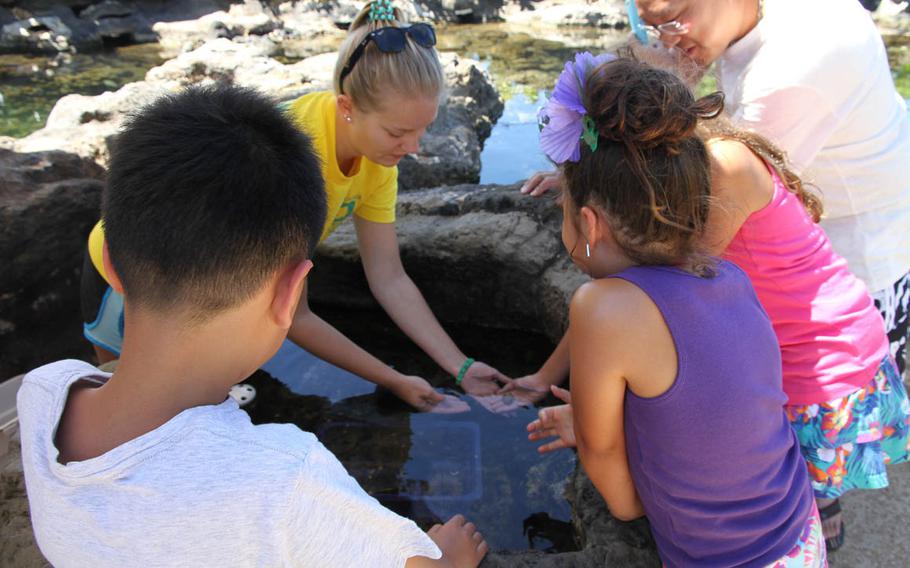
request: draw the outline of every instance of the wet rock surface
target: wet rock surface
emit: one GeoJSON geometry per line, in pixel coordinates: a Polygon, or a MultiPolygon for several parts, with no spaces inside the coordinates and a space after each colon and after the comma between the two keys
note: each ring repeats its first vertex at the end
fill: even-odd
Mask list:
{"type": "Polygon", "coordinates": [[[41,53],[93,51],[116,45],[126,45],[159,41],[153,27],[154,23],[183,19],[196,19],[229,5],[227,1],[207,0],[195,0],[176,2],[161,0],[104,0],[93,2],[26,0],[7,8],[0,7],[0,53],[41,53]]]}
{"type": "Polygon", "coordinates": [[[22,154],[0,149],[0,255],[4,266],[0,273],[0,375],[3,379],[49,361],[69,356],[86,354],[88,348],[81,336],[78,294],[85,238],[98,216],[104,171],[92,161],[59,151],[22,154]]]}
{"type": "MultiPolygon", "coordinates": [[[[546,334],[552,340],[558,340],[563,333],[568,300],[578,285],[587,280],[568,259],[560,239],[561,212],[550,199],[537,199],[521,195],[515,186],[485,186],[462,185],[407,192],[399,195],[397,227],[402,258],[406,269],[441,321],[466,322],[494,328],[525,329],[546,334]]],[[[314,302],[372,308],[376,305],[367,287],[359,260],[355,232],[351,225],[345,224],[321,244],[317,252],[317,264],[326,269],[314,271],[310,283],[310,296],[314,302]]]]}

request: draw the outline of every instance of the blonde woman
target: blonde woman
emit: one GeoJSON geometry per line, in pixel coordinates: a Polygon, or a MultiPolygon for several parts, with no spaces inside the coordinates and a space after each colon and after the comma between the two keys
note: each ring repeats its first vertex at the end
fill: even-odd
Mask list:
{"type": "MultiPolygon", "coordinates": [[[[435,30],[428,24],[401,24],[398,11],[386,0],[368,3],[354,21],[340,49],[334,74],[333,91],[313,92],[300,97],[287,107],[295,124],[310,136],[321,160],[328,205],[327,221],[321,241],[349,217],[354,221],[362,263],[372,293],[398,326],[466,391],[481,395],[494,393],[506,378],[491,366],[466,356],[441,327],[421,294],[402,266],[394,223],[397,194],[397,163],[406,155],[417,151],[420,138],[435,118],[445,78],[435,48],[435,30]]],[[[454,398],[441,395],[422,377],[405,375],[375,358],[309,309],[304,295],[288,337],[315,356],[388,389],[419,411],[464,409],[454,398]]],[[[86,337],[94,344],[101,360],[116,356],[123,333],[117,315],[122,305],[98,274],[103,275],[100,252],[103,233],[99,223],[90,238],[90,256],[96,270],[87,264],[83,280],[83,304],[86,337]]]]}

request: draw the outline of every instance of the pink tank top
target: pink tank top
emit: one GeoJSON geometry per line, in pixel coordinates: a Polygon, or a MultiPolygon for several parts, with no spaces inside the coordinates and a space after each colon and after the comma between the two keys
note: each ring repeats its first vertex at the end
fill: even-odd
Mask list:
{"type": "Polygon", "coordinates": [[[882,318],[864,284],[850,272],[844,259],[835,253],[824,231],[811,218],[797,196],[787,189],[775,171],[770,168],[774,184],[774,193],[770,203],[748,217],[722,256],[737,264],[747,273],[772,324],[781,348],[784,390],[791,406],[820,403],[847,395],[871,380],[889,349],[882,318]]]}

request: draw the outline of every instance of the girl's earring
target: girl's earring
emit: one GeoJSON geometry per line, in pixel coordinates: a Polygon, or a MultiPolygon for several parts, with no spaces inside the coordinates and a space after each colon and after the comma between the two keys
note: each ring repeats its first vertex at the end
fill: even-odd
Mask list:
{"type": "Polygon", "coordinates": [[[344,118],[346,122],[351,123],[352,119],[350,115],[346,115],[344,118]]]}
{"type": "Polygon", "coordinates": [[[586,244],[586,256],[589,257],[591,256],[590,251],[590,245],[587,241],[586,244]]]}

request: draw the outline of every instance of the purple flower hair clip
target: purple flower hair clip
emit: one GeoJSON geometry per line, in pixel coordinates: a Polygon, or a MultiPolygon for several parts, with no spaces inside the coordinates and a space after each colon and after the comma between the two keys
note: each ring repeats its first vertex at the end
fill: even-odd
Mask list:
{"type": "Polygon", "coordinates": [[[594,122],[587,114],[582,102],[582,95],[587,78],[594,69],[603,63],[616,59],[615,55],[607,53],[595,56],[588,52],[575,53],[574,61],[566,62],[564,69],[560,74],[553,92],[547,103],[538,113],[541,149],[553,162],[560,164],[566,161],[577,162],[581,156],[580,144],[583,139],[593,152],[597,147],[598,135],[594,122]]]}

